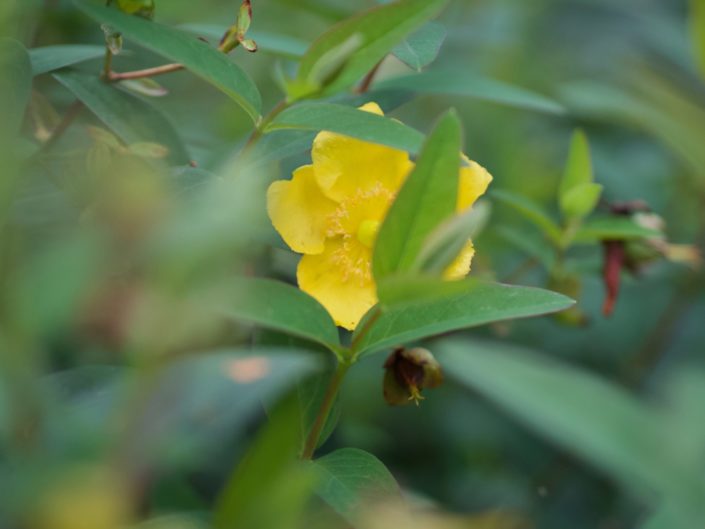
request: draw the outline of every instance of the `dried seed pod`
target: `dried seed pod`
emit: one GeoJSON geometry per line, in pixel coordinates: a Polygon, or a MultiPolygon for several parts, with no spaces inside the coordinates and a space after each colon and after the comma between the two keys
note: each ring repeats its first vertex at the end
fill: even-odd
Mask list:
{"type": "Polygon", "coordinates": [[[443,375],[440,365],[429,350],[422,348],[414,348],[410,349],[396,348],[385,362],[384,393],[385,400],[391,405],[405,405],[412,401],[418,404],[424,398],[421,394],[422,389],[438,387],[443,381],[443,375]]]}

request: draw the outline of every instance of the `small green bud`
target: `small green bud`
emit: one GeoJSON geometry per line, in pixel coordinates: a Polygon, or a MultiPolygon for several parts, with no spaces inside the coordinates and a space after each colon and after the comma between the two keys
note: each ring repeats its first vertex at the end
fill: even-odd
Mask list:
{"type": "Polygon", "coordinates": [[[249,52],[256,52],[258,48],[257,49],[257,45],[255,41],[251,39],[244,39],[240,41],[240,42],[243,48],[249,52]]]}
{"type": "Polygon", "coordinates": [[[251,24],[252,18],[252,8],[250,0],[244,0],[240,8],[237,23],[237,29],[238,35],[242,38],[244,38],[251,24]]]}
{"type": "Polygon", "coordinates": [[[414,348],[410,349],[398,348],[389,356],[384,365],[386,371],[384,379],[384,396],[387,403],[391,405],[405,405],[413,401],[418,405],[420,400],[424,399],[420,392],[424,389],[437,387],[443,383],[443,376],[441,367],[429,350],[422,348],[414,348]]]}

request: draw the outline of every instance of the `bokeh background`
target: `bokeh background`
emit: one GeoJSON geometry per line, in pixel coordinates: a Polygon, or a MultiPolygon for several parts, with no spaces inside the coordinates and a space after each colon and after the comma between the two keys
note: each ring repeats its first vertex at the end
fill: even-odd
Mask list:
{"type": "MultiPolygon", "coordinates": [[[[107,447],[123,436],[122,457],[145,458],[145,465],[135,464],[135,473],[157,466],[142,499],[146,513],[206,512],[265,415],[258,394],[249,408],[242,393],[208,393],[207,367],[179,366],[162,385],[166,394],[148,401],[160,418],[174,401],[194,406],[196,417],[164,429],[170,441],[159,440],[160,464],[126,433],[131,423],[106,415],[115,384],[150,388],[162,353],[247,345],[253,340],[250,328],[203,321],[198,304],[218,296],[218,281],[233,267],[292,281],[297,257],[287,252],[263,216],[262,186],[307,161],[305,148],[293,150],[276,169],[262,167],[251,189],[241,184],[196,203],[174,188],[171,173],[105,188],[105,180],[92,180],[84,158],[95,147],[84,126],[76,126],[39,162],[26,171],[3,246],[2,378],[6,396],[0,402],[1,450],[13,456],[0,459],[0,527],[11,527],[57,481],[65,491],[77,464],[99,469],[107,447]],[[85,224],[86,206],[98,197],[99,234],[85,224]],[[236,417],[207,429],[198,417],[202,411],[236,417]],[[115,283],[122,259],[139,262],[137,270],[115,283]],[[82,286],[91,277],[90,296],[82,286]]],[[[528,197],[557,215],[556,195],[573,131],[581,127],[589,138],[597,182],[604,186],[603,205],[640,199],[665,220],[669,240],[704,247],[705,231],[705,89],[690,36],[688,3],[680,0],[454,0],[440,19],[448,33],[433,70],[477,73],[543,94],[569,109],[562,116],[462,95],[386,96],[382,102],[392,116],[426,133],[442,111],[455,106],[465,126],[465,152],[494,174],[493,188],[528,197]]],[[[587,528],[613,529],[639,527],[652,507],[564,447],[555,445],[480,396],[451,382],[430,393],[420,407],[391,408],[382,400],[382,357],[371,357],[353,370],[342,392],[339,423],[321,453],[350,445],[376,454],[418,502],[465,514],[509,512],[514,521],[484,519],[487,527],[587,528]]],[[[572,249],[567,264],[583,286],[576,296],[585,321],[578,325],[548,317],[467,331],[468,337],[489,348],[515,346],[535,350],[583,369],[628,390],[648,404],[659,403],[673,372],[702,369],[705,358],[705,276],[701,270],[659,259],[636,275],[625,275],[614,315],[603,317],[602,247],[589,245],[572,249]]],[[[250,131],[250,120],[231,100],[183,71],[159,79],[170,95],[153,101],[173,122],[201,170],[220,174],[239,170],[233,160],[250,131]]],[[[541,259],[551,249],[531,222],[490,195],[491,218],[475,242],[474,275],[519,284],[549,287],[549,278],[541,259]]],[[[64,0],[4,2],[5,31],[30,47],[58,44],[103,42],[99,27],[64,0]]],[[[292,37],[283,46],[307,43],[333,23],[374,3],[325,0],[254,0],[253,37],[292,37]]],[[[157,0],[157,18],[161,23],[228,25],[238,8],[231,0],[157,0]]],[[[270,108],[281,98],[274,69],[287,67],[286,58],[264,51],[252,55],[239,51],[232,57],[252,75],[270,108]]],[[[33,85],[45,117],[63,114],[73,97],[50,76],[40,76],[33,85]]],[[[79,479],[77,505],[104,512],[121,508],[96,470],[94,487],[79,479]]],[[[116,70],[161,64],[163,60],[126,42],[127,55],[116,58],[116,70]]],[[[411,71],[392,57],[380,69],[379,80],[411,71]]],[[[110,166],[114,174],[149,172],[140,164],[124,160],[110,166]]],[[[254,341],[280,344],[285,338],[260,331],[254,341]]],[[[283,379],[305,368],[294,359],[281,370],[283,379]]],[[[31,152],[35,128],[28,121],[23,129],[31,152]]],[[[99,72],[100,59],[80,65],[83,71],[99,72]]],[[[478,520],[457,527],[483,527],[478,520]]],[[[88,114],[79,122],[98,125],[88,114]]],[[[36,526],[53,527],[43,518],[36,526]]]]}

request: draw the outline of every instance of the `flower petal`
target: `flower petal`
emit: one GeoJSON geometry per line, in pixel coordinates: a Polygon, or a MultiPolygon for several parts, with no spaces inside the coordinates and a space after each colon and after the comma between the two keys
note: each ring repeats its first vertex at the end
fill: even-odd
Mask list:
{"type": "Polygon", "coordinates": [[[461,167],[460,174],[457,210],[462,211],[470,207],[476,201],[478,197],[484,194],[492,180],[492,177],[486,169],[477,163],[468,159],[464,154],[462,159],[469,165],[461,167]]]}
{"type": "Polygon", "coordinates": [[[446,268],[443,274],[443,279],[450,280],[454,280],[461,279],[468,275],[471,266],[471,262],[475,252],[472,241],[467,241],[461,251],[451,264],[446,268]]]}
{"type": "Polygon", "coordinates": [[[367,311],[377,302],[376,291],[370,272],[371,264],[371,253],[361,244],[340,237],[326,241],[325,250],[320,255],[304,255],[298,265],[297,277],[300,288],[320,302],[332,316],[336,324],[352,331],[367,311]]]}
{"type": "Polygon", "coordinates": [[[323,252],[326,232],[326,223],[329,216],[335,211],[337,204],[322,193],[316,182],[312,166],[301,166],[294,172],[291,180],[280,180],[272,183],[267,192],[267,210],[273,225],[289,247],[296,252],[307,254],[317,254],[323,252]]]}
{"type": "MultiPolygon", "coordinates": [[[[328,131],[318,133],[313,143],[312,154],[314,169],[318,183],[325,194],[334,200],[339,201],[360,191],[366,191],[378,183],[396,193],[413,166],[407,152],[386,146],[364,141],[328,131]]],[[[377,103],[368,103],[359,109],[372,113],[383,115],[377,103]]]]}

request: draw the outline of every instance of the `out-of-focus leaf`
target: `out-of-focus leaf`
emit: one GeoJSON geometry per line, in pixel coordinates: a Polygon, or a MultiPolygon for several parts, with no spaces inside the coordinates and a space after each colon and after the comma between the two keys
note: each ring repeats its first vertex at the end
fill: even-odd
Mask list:
{"type": "Polygon", "coordinates": [[[519,87],[486,77],[480,74],[467,71],[446,70],[432,71],[389,79],[375,84],[373,89],[378,90],[398,89],[421,93],[456,96],[464,96],[524,109],[559,115],[566,112],[563,106],[547,97],[519,87]]]}
{"type": "MultiPolygon", "coordinates": [[[[264,31],[252,30],[248,31],[247,35],[257,42],[259,52],[264,52],[295,60],[303,56],[310,43],[295,37],[264,31]]],[[[200,36],[206,37],[218,42],[228,29],[227,26],[208,24],[186,24],[179,27],[185,30],[200,36]]]]}
{"type": "Polygon", "coordinates": [[[694,55],[701,75],[705,80],[705,1],[701,0],[690,0],[690,25],[692,34],[694,55]]]}
{"type": "Polygon", "coordinates": [[[0,38],[0,45],[0,90],[0,116],[0,141],[7,142],[14,138],[21,126],[26,108],[30,98],[31,88],[31,65],[29,56],[22,44],[15,40],[7,38],[0,38]]]}
{"type": "Polygon", "coordinates": [[[299,519],[314,489],[318,476],[313,466],[297,460],[301,424],[296,401],[283,403],[274,410],[269,421],[251,445],[231,476],[217,503],[212,525],[218,529],[294,529],[302,526],[299,519]]]}
{"type": "Polygon", "coordinates": [[[442,117],[424,145],[418,159],[415,167],[407,178],[397,197],[387,213],[381,226],[374,246],[372,267],[374,276],[377,281],[391,275],[410,271],[426,239],[439,224],[453,214],[457,200],[461,141],[462,132],[460,122],[455,112],[451,111],[442,117]]]}
{"type": "Polygon", "coordinates": [[[601,217],[596,217],[585,222],[576,232],[573,239],[577,242],[590,243],[605,240],[626,240],[659,237],[663,235],[661,232],[641,226],[629,218],[623,217],[603,216],[601,217]]]}
{"type": "Polygon", "coordinates": [[[280,114],[265,128],[265,132],[290,129],[313,131],[325,130],[342,134],[363,140],[386,145],[413,153],[417,152],[423,141],[423,134],[397,121],[381,116],[346,106],[328,103],[302,103],[284,111],[280,114]]]}
{"type": "MultiPolygon", "coordinates": [[[[469,280],[446,282],[426,282],[425,284],[431,291],[431,299],[424,301],[403,303],[382,312],[368,332],[360,337],[356,347],[358,354],[366,354],[451,331],[499,321],[548,314],[568,308],[575,303],[570,298],[554,292],[535,288],[512,286],[469,280]],[[433,294],[436,289],[443,288],[441,283],[446,283],[452,291],[446,295],[437,296],[433,294]]],[[[357,328],[364,328],[365,319],[357,328]]],[[[358,336],[359,330],[353,337],[353,340],[358,336]]]]}
{"type": "Polygon", "coordinates": [[[25,331],[33,333],[37,336],[48,336],[64,327],[77,317],[77,311],[100,275],[104,265],[103,244],[94,237],[83,234],[72,239],[62,241],[46,249],[41,253],[22,270],[22,274],[14,284],[9,297],[12,317],[25,331]]]}
{"type": "Polygon", "coordinates": [[[243,278],[232,281],[233,300],[231,305],[225,308],[224,312],[227,316],[240,320],[264,326],[268,328],[282,331],[320,343],[333,351],[337,351],[339,347],[338,331],[328,312],[314,299],[297,288],[278,281],[259,278],[243,278]]]}
{"type": "Polygon", "coordinates": [[[439,225],[427,238],[422,247],[412,269],[416,272],[439,275],[450,265],[470,239],[482,230],[490,215],[490,205],[486,202],[482,201],[477,203],[469,210],[455,216],[439,225]]]}
{"type": "Polygon", "coordinates": [[[432,21],[423,26],[404,41],[393,49],[392,52],[398,59],[417,71],[421,71],[425,67],[432,63],[436,58],[445,39],[447,34],[445,27],[440,23],[432,21]]]}
{"type": "Polygon", "coordinates": [[[189,34],[179,30],[122,13],[120,11],[92,4],[84,0],[74,0],[77,6],[88,15],[101,22],[109,24],[122,33],[127,38],[169,59],[183,64],[188,70],[219,89],[239,104],[255,122],[260,118],[261,106],[261,97],[255,84],[239,66],[229,60],[227,56],[189,34]]]}
{"type": "Polygon", "coordinates": [[[561,235],[561,231],[557,224],[537,205],[525,197],[503,190],[492,190],[491,197],[511,207],[516,211],[535,224],[552,241],[556,243],[560,241],[561,235]]]}
{"type": "Polygon", "coordinates": [[[203,353],[172,363],[158,378],[154,392],[143,411],[146,426],[135,441],[135,450],[154,450],[152,457],[168,458],[175,462],[195,458],[239,433],[246,425],[263,400],[273,400],[319,367],[317,359],[306,351],[276,348],[242,350],[223,350],[203,353]]]}
{"type": "Polygon", "coordinates": [[[579,130],[573,134],[570,151],[564,174],[559,187],[559,204],[564,215],[569,218],[580,218],[584,217],[593,211],[598,202],[602,192],[602,186],[595,184],[588,142],[587,138],[583,132],[579,130]]]}
{"type": "Polygon", "coordinates": [[[584,183],[573,187],[564,194],[560,196],[560,204],[562,212],[569,218],[581,218],[587,216],[594,210],[598,203],[602,194],[603,187],[599,184],[593,183],[584,183]]]}
{"type": "Polygon", "coordinates": [[[376,7],[337,24],[316,40],[306,52],[301,61],[295,84],[297,89],[289,93],[291,100],[316,94],[323,96],[339,92],[351,86],[369,71],[388,53],[408,35],[436,16],[446,4],[448,0],[402,0],[392,4],[376,7]]]}
{"type": "Polygon", "coordinates": [[[41,47],[29,50],[32,67],[32,73],[34,76],[60,69],[75,64],[100,57],[105,54],[105,47],[96,45],[55,45],[51,46],[41,47]]]}
{"type": "Polygon", "coordinates": [[[661,414],[645,406],[618,388],[579,370],[561,365],[546,358],[504,345],[456,340],[449,340],[435,345],[447,374],[491,399],[541,434],[582,457],[607,472],[627,487],[646,499],[656,492],[678,501],[679,514],[685,518],[692,513],[702,513],[702,482],[698,474],[685,466],[670,439],[674,434],[661,414]]]}
{"type": "Polygon", "coordinates": [[[379,459],[365,451],[352,448],[342,448],[313,461],[320,479],[316,487],[317,494],[350,523],[354,524],[360,516],[360,509],[370,506],[371,502],[389,500],[398,500],[400,495],[400,489],[394,477],[379,459]]]}
{"type": "Polygon", "coordinates": [[[169,159],[171,163],[178,165],[186,164],[190,159],[181,139],[169,121],[161,112],[144,101],[102,81],[96,76],[68,70],[55,73],[54,77],[67,88],[108,127],[124,141],[129,144],[147,141],[164,145],[169,149],[169,159]]]}

